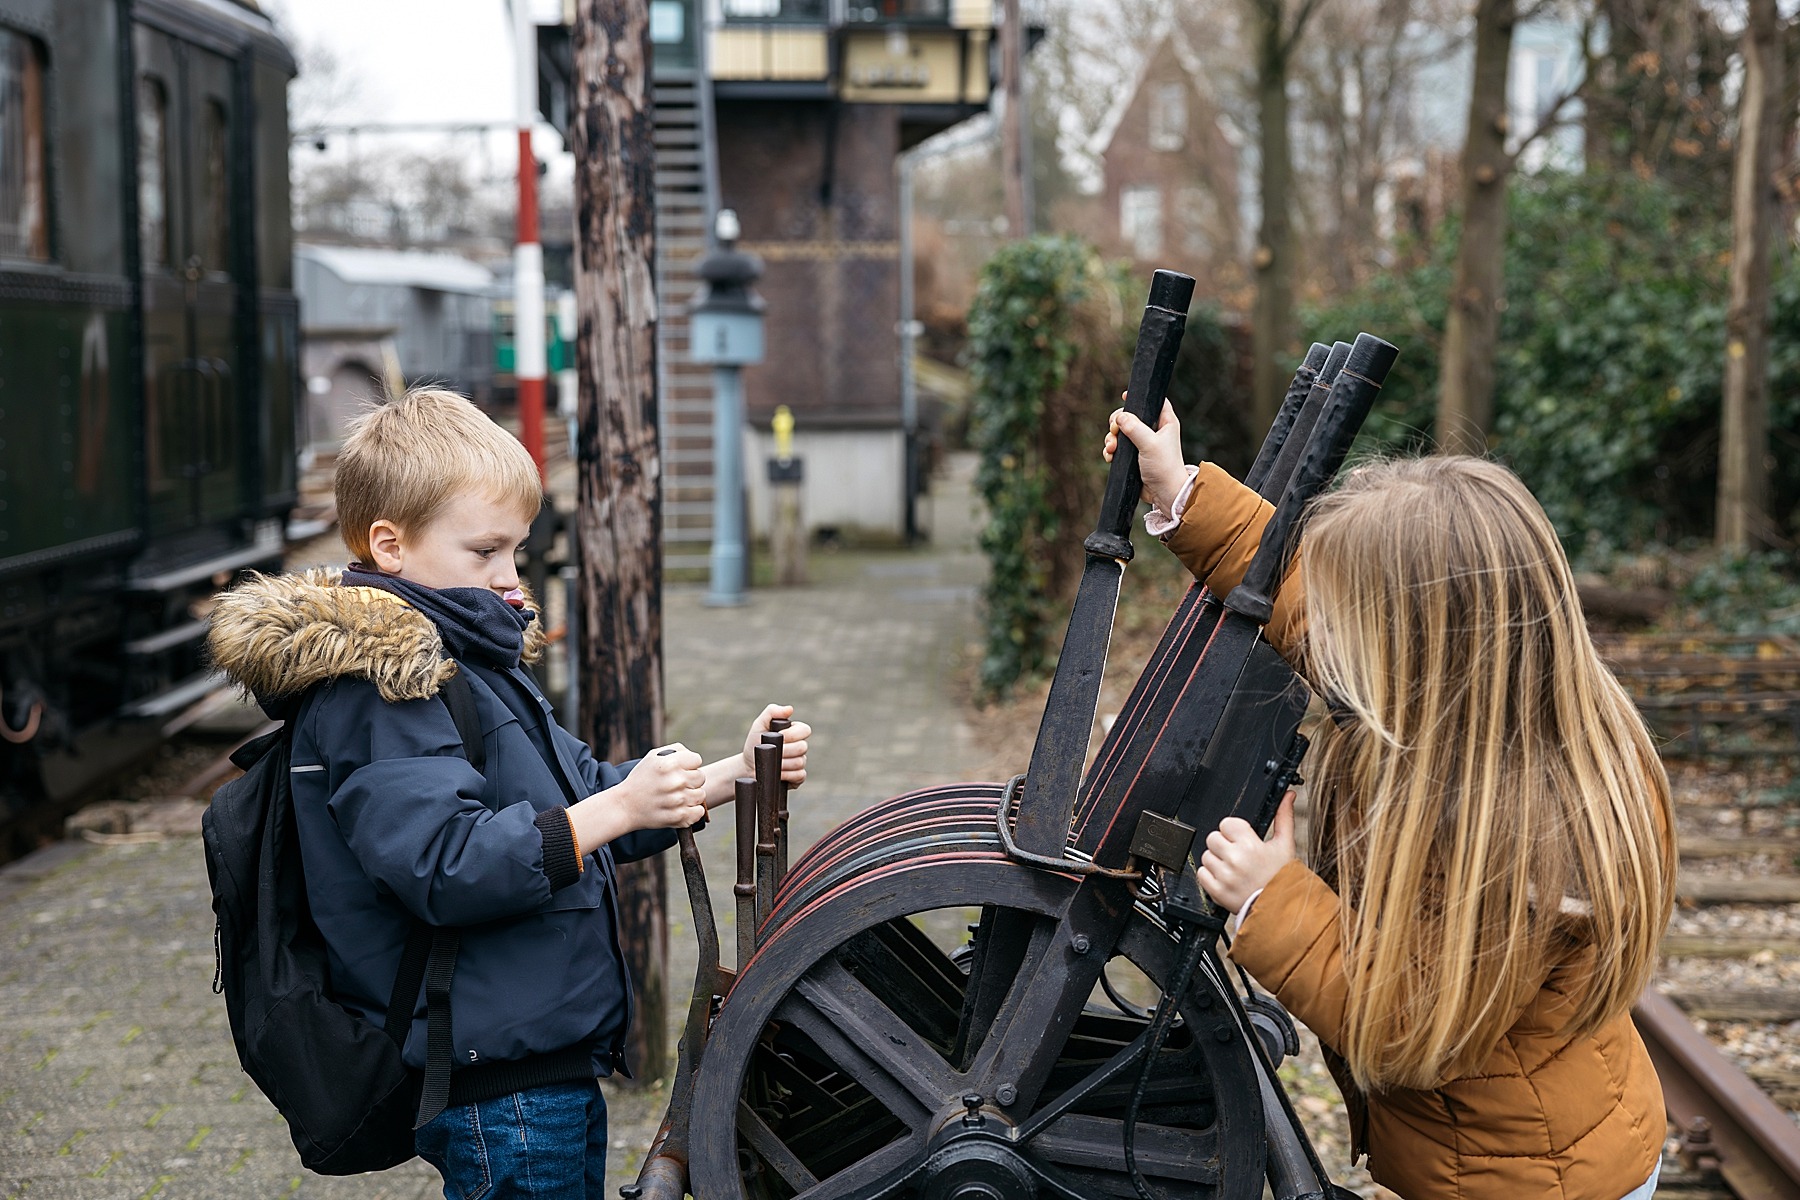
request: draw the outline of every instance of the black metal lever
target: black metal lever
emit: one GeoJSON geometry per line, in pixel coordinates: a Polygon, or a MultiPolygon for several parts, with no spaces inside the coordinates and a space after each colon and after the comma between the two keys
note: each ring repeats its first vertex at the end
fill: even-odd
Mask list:
{"type": "MultiPolygon", "coordinates": [[[[1180,345],[1196,280],[1178,272],[1159,270],[1154,273],[1147,303],[1141,321],[1124,406],[1125,410],[1154,428],[1161,410],[1180,345]]],[[[1121,436],[1109,472],[1098,523],[1084,544],[1086,551],[1129,562],[1132,554],[1130,528],[1142,490],[1136,446],[1121,436]]]]}
{"type": "Polygon", "coordinates": [[[1313,343],[1288,388],[1281,406],[1259,450],[1258,455],[1242,481],[1249,487],[1260,492],[1289,436],[1299,415],[1331,353],[1330,347],[1322,343],[1313,343]]]}
{"type": "Polygon", "coordinates": [[[1360,333],[1333,385],[1330,399],[1275,513],[1265,528],[1257,551],[1243,579],[1225,600],[1226,609],[1266,624],[1272,612],[1271,595],[1288,558],[1289,546],[1305,506],[1335,476],[1399,352],[1395,346],[1366,333],[1360,333]]]}

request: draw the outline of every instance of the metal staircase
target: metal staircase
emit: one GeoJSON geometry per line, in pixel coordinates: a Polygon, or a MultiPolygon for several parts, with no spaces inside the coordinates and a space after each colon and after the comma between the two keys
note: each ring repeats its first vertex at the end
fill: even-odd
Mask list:
{"type": "Polygon", "coordinates": [[[656,284],[659,305],[658,352],[664,567],[670,571],[704,570],[708,566],[712,538],[713,460],[711,368],[689,361],[689,308],[698,286],[697,267],[708,246],[708,225],[717,203],[717,170],[713,136],[711,83],[704,68],[658,65],[653,76],[655,168],[656,284]]]}

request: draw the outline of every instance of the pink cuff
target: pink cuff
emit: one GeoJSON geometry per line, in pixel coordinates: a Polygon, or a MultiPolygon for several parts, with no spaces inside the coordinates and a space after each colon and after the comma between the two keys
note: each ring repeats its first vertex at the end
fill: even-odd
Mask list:
{"type": "Polygon", "coordinates": [[[1247,917],[1253,905],[1263,892],[1265,888],[1258,888],[1248,897],[1235,915],[1236,924],[1240,926],[1247,917]]]}
{"type": "Polygon", "coordinates": [[[1179,525],[1181,517],[1189,503],[1199,467],[1191,464],[1186,467],[1187,480],[1174,499],[1171,511],[1165,514],[1160,508],[1153,507],[1145,516],[1146,530],[1151,535],[1165,540],[1179,525]]]}

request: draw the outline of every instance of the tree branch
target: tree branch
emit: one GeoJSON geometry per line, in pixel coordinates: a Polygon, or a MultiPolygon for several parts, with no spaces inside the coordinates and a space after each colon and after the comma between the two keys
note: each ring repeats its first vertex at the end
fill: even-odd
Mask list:
{"type": "Polygon", "coordinates": [[[1281,40],[1280,55],[1285,59],[1290,55],[1303,33],[1307,24],[1322,2],[1322,0],[1304,0],[1291,29],[1281,40]]]}
{"type": "Polygon", "coordinates": [[[1585,83],[1586,78],[1585,71],[1582,79],[1563,91],[1549,108],[1544,112],[1535,128],[1521,140],[1515,149],[1507,154],[1508,165],[1514,164],[1530,145],[1549,133],[1568,124],[1560,115],[1569,103],[1578,97],[1585,83]]]}

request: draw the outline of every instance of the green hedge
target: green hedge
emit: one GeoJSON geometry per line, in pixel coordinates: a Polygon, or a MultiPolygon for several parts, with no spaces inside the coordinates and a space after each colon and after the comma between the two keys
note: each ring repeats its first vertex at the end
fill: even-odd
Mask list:
{"type": "Polygon", "coordinates": [[[1002,695],[1019,679],[1043,673],[1049,667],[1063,614],[1063,599],[1081,563],[1080,541],[1091,526],[1103,477],[1100,446],[1106,419],[1129,364],[1122,326],[1121,276],[1086,243],[1072,237],[1044,236],[1004,246],[984,267],[969,315],[970,439],[980,458],[975,484],[988,510],[979,543],[989,560],[981,686],[986,695],[1002,695]]]}

